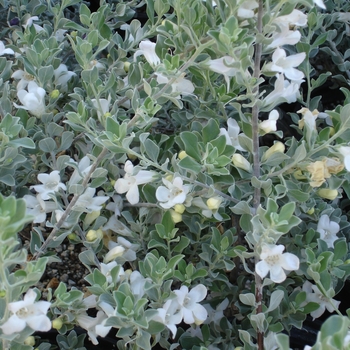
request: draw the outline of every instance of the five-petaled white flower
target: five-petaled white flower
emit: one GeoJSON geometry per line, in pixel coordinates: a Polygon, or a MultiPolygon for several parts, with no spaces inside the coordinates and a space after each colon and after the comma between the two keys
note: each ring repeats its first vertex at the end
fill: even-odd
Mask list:
{"type": "Polygon", "coordinates": [[[34,23],[34,21],[38,21],[39,20],[38,16],[33,16],[29,17],[26,21],[26,23],[22,26],[25,28],[29,27],[33,25],[37,33],[38,32],[43,31],[44,29],[44,28],[34,23]]]}
{"type": "Polygon", "coordinates": [[[78,199],[76,203],[73,208],[73,210],[86,212],[89,213],[96,211],[98,211],[102,209],[102,204],[106,202],[109,198],[108,196],[96,196],[94,197],[96,190],[95,188],[90,188],[90,187],[85,190],[85,191],[78,199]]]}
{"type": "Polygon", "coordinates": [[[199,284],[193,288],[189,292],[188,286],[183,286],[178,290],[173,291],[177,296],[177,301],[180,305],[182,310],[184,322],[188,324],[194,324],[199,325],[203,323],[208,317],[208,313],[204,306],[198,303],[203,300],[207,294],[207,289],[203,284],[199,284]]]}
{"type": "Polygon", "coordinates": [[[145,184],[151,182],[153,178],[154,173],[150,171],[140,170],[134,174],[134,167],[131,161],[127,160],[125,164],[124,169],[125,173],[124,178],[119,178],[116,182],[114,187],[117,193],[121,194],[126,193],[126,197],[130,204],[137,204],[139,201],[139,194],[138,185],[145,184]]]}
{"type": "Polygon", "coordinates": [[[297,270],[299,269],[299,259],[296,255],[289,253],[282,253],[285,248],[283,245],[263,244],[262,249],[260,256],[261,261],[256,264],[255,270],[258,275],[263,279],[270,271],[270,278],[273,282],[278,283],[283,282],[286,278],[286,274],[284,270],[288,271],[297,270]]]}
{"type": "MultiPolygon", "coordinates": [[[[105,276],[108,284],[112,283],[112,278],[111,271],[114,267],[118,266],[118,263],[116,261],[112,261],[106,264],[104,263],[100,263],[100,269],[101,273],[105,276]]],[[[116,282],[119,282],[123,276],[125,276],[124,268],[121,266],[119,266],[119,271],[118,275],[116,279],[116,282]]]]}
{"type": "Polygon", "coordinates": [[[162,308],[158,308],[157,310],[157,314],[155,314],[152,318],[153,320],[161,323],[165,325],[172,333],[174,339],[177,332],[177,328],[176,325],[180,323],[182,321],[183,315],[182,309],[180,305],[177,301],[177,299],[170,299],[165,302],[165,303],[162,308]]]}
{"type": "Polygon", "coordinates": [[[240,146],[238,138],[238,136],[240,132],[240,128],[236,120],[230,117],[227,121],[227,126],[228,126],[227,130],[224,128],[220,128],[220,132],[219,135],[224,135],[226,139],[226,144],[232,146],[236,148],[236,150],[244,151],[244,149],[240,146]]]}
{"type": "Polygon", "coordinates": [[[79,314],[76,318],[79,325],[81,327],[87,330],[90,341],[95,345],[99,344],[98,343],[97,337],[99,336],[101,337],[105,337],[109,332],[112,327],[110,326],[104,326],[105,320],[107,319],[107,315],[102,311],[101,310],[97,313],[96,317],[91,317],[86,314],[88,313],[83,313],[79,314]]]}
{"type": "Polygon", "coordinates": [[[320,218],[318,223],[317,230],[320,234],[320,238],[326,242],[329,248],[333,248],[334,246],[334,242],[338,239],[337,234],[339,231],[340,227],[338,223],[330,220],[329,216],[324,214],[320,218]]]}
{"type": "Polygon", "coordinates": [[[276,80],[274,84],[274,90],[268,95],[264,99],[264,105],[265,109],[272,108],[278,104],[282,102],[292,103],[295,102],[300,95],[299,86],[300,88],[300,83],[294,82],[290,82],[284,79],[284,75],[279,72],[276,76],[276,80]]]}
{"type": "Polygon", "coordinates": [[[207,63],[209,69],[217,73],[224,75],[225,80],[227,85],[227,91],[229,91],[230,87],[230,77],[235,76],[239,70],[239,69],[236,68],[231,66],[235,63],[235,59],[230,56],[224,56],[218,59],[210,60],[207,63]]]}
{"type": "Polygon", "coordinates": [[[57,204],[53,202],[49,201],[44,201],[41,197],[39,193],[36,197],[35,197],[31,195],[24,195],[23,198],[26,202],[27,211],[26,209],[26,211],[28,215],[32,215],[36,218],[33,221],[33,223],[41,223],[45,222],[46,218],[46,213],[50,213],[51,212],[57,208],[57,204]]]}
{"type": "MultiPolygon", "coordinates": [[[[173,94],[177,92],[178,96],[175,97],[177,98],[181,97],[179,95],[184,95],[182,96],[191,95],[194,91],[194,86],[190,80],[186,79],[182,76],[179,76],[171,85],[173,94]]],[[[170,79],[162,74],[160,73],[155,73],[157,77],[157,82],[160,84],[166,84],[168,83],[170,79]]]]}
{"type": "Polygon", "coordinates": [[[9,54],[13,55],[14,53],[14,51],[13,50],[8,48],[9,49],[5,49],[5,46],[3,42],[1,40],[0,43],[0,56],[4,55],[5,54],[9,54]]]}
{"type": "Polygon", "coordinates": [[[155,51],[156,43],[154,43],[148,40],[145,40],[140,42],[139,46],[139,50],[136,51],[134,55],[134,60],[138,56],[143,55],[146,59],[149,64],[154,68],[160,64],[160,59],[156,53],[155,51]]]}
{"type": "Polygon", "coordinates": [[[30,82],[34,80],[35,78],[34,76],[20,69],[18,69],[13,73],[11,77],[15,79],[20,79],[18,83],[17,84],[17,91],[25,89],[29,83],[30,82]]]}
{"type": "Polygon", "coordinates": [[[118,236],[117,241],[118,242],[110,241],[108,243],[109,252],[106,255],[104,259],[105,263],[115,259],[119,264],[123,264],[127,261],[135,261],[137,257],[136,252],[139,248],[139,244],[133,244],[129,241],[123,237],[118,236]]]}
{"type": "Polygon", "coordinates": [[[190,189],[190,185],[183,185],[183,180],[179,177],[175,177],[172,182],[171,182],[164,178],[162,180],[165,186],[159,186],[156,191],[156,199],[160,202],[160,206],[165,209],[169,209],[177,204],[181,204],[185,202],[187,194],[190,189]]]}
{"type": "Polygon", "coordinates": [[[68,84],[68,82],[71,78],[72,77],[76,75],[77,74],[71,71],[68,71],[67,66],[64,64],[60,64],[58,68],[54,70],[55,84],[56,86],[59,85],[61,86],[61,91],[66,92],[68,88],[67,82],[68,84]]]}
{"type": "Polygon", "coordinates": [[[311,302],[313,302],[319,305],[319,308],[311,313],[311,315],[314,319],[319,317],[324,313],[326,308],[331,313],[335,310],[334,305],[337,309],[339,307],[340,301],[328,298],[322,294],[322,293],[316,285],[314,285],[308,281],[306,281],[303,285],[303,286],[302,290],[306,292],[307,293],[306,298],[306,303],[311,302]]]}
{"type": "Polygon", "coordinates": [[[272,56],[272,62],[268,63],[265,67],[266,70],[276,72],[282,73],[290,80],[299,82],[303,80],[304,74],[300,71],[293,67],[299,66],[304,60],[306,56],[305,52],[300,53],[293,55],[287,56],[285,50],[281,49],[282,48],[277,48],[274,52],[272,56]]]}
{"type": "Polygon", "coordinates": [[[51,197],[47,194],[58,192],[61,187],[64,190],[66,190],[66,186],[62,183],[60,178],[59,171],[55,170],[56,171],[53,171],[49,174],[38,174],[37,179],[43,184],[41,185],[34,185],[29,188],[34,188],[39,194],[42,200],[49,200],[51,197]]]}
{"type": "Polygon", "coordinates": [[[316,130],[316,119],[318,118],[319,114],[318,110],[314,109],[312,112],[307,108],[304,107],[297,111],[297,113],[301,113],[303,116],[303,118],[299,121],[298,125],[300,129],[303,129],[304,126],[312,130],[316,130]]]}
{"type": "Polygon", "coordinates": [[[21,89],[23,90],[18,90],[17,94],[18,98],[22,104],[22,106],[14,103],[15,107],[20,108],[27,110],[32,114],[37,117],[41,117],[45,112],[45,97],[46,93],[44,89],[38,86],[34,81],[30,81],[27,86],[27,90],[21,89]]]}
{"type": "Polygon", "coordinates": [[[344,146],[342,146],[338,149],[343,158],[344,165],[347,171],[350,171],[350,147],[344,146]]]}
{"type": "Polygon", "coordinates": [[[277,130],[277,120],[279,119],[279,115],[278,111],[274,109],[269,114],[269,115],[268,119],[263,121],[259,124],[259,128],[263,130],[265,133],[269,133],[277,130]]]}
{"type": "Polygon", "coordinates": [[[45,301],[41,301],[35,302],[37,295],[31,288],[25,295],[23,301],[12,302],[8,304],[8,309],[12,314],[9,318],[0,328],[2,329],[3,333],[7,335],[21,332],[28,325],[32,330],[46,332],[51,329],[51,323],[50,319],[46,315],[48,310],[50,306],[50,302],[45,301]]]}

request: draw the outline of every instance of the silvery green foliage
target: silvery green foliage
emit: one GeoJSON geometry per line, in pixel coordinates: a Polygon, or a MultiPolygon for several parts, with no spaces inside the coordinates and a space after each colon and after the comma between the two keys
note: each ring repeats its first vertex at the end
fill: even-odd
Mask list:
{"type": "MultiPolygon", "coordinates": [[[[349,130],[350,122],[349,3],[333,0],[268,1],[190,0],[103,1],[94,13],[81,0],[66,0],[61,2],[0,0],[3,27],[0,39],[0,184],[0,258],[2,268],[0,274],[0,349],[46,349],[49,345],[29,337],[37,330],[47,331],[49,319],[60,334],[57,339],[61,349],[83,348],[83,339],[70,330],[76,326],[83,327],[94,346],[112,330],[118,349],[150,349],[157,344],[166,349],[289,349],[288,332],[294,327],[301,328],[307,315],[317,318],[326,310],[339,312],[337,296],[350,272],[348,245],[350,228],[347,207],[350,190],[349,130]],[[56,260],[53,249],[66,240],[86,247],[78,258],[89,271],[86,277],[89,295],[61,283],[42,300],[36,287],[48,263],[56,260]],[[330,81],[341,86],[344,102],[327,110],[318,89],[330,81]],[[28,222],[27,230],[31,232],[30,242],[22,248],[17,235],[28,222]],[[301,106],[288,115],[284,111],[287,105],[297,101],[301,106]],[[136,14],[141,12],[148,17],[141,23],[136,14]],[[12,331],[10,326],[15,319],[20,321],[12,331]]],[[[313,349],[348,346],[348,316],[334,316],[323,325],[313,349]]]]}

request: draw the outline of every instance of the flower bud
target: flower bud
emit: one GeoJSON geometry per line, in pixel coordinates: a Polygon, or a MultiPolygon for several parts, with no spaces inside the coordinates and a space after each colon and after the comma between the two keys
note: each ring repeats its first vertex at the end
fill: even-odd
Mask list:
{"type": "Polygon", "coordinates": [[[310,209],[306,212],[308,215],[310,215],[314,214],[315,210],[316,209],[312,208],[310,209]]]}
{"type": "Polygon", "coordinates": [[[100,210],[96,210],[98,211],[94,211],[90,213],[87,213],[84,220],[84,225],[88,226],[100,216],[100,210]]]}
{"type": "Polygon", "coordinates": [[[219,208],[222,201],[223,200],[219,197],[211,197],[213,198],[209,198],[206,203],[209,209],[212,210],[217,210],[219,208]]]}
{"type": "Polygon", "coordinates": [[[186,152],[183,150],[179,152],[178,157],[181,161],[183,159],[187,156],[188,156],[186,152]]]}
{"type": "Polygon", "coordinates": [[[98,239],[102,239],[103,237],[103,233],[101,229],[97,229],[99,230],[89,230],[86,236],[86,240],[89,242],[92,242],[98,239]]]}
{"type": "Polygon", "coordinates": [[[30,346],[34,346],[35,344],[35,338],[34,336],[30,336],[28,337],[24,340],[24,344],[30,346]]]}
{"type": "Polygon", "coordinates": [[[172,181],[173,180],[173,176],[169,174],[170,175],[168,175],[164,178],[168,181],[172,181]]]}
{"type": "Polygon", "coordinates": [[[56,329],[58,330],[62,328],[63,324],[63,322],[61,318],[58,318],[52,321],[52,328],[56,329]]]}
{"type": "Polygon", "coordinates": [[[57,89],[53,90],[50,94],[50,97],[53,99],[57,99],[59,97],[60,93],[61,92],[57,89]]]}
{"type": "Polygon", "coordinates": [[[77,235],[75,233],[71,233],[67,236],[68,238],[68,239],[73,241],[77,240],[77,235]]]}
{"type": "Polygon", "coordinates": [[[114,186],[116,182],[116,180],[112,179],[110,179],[110,182],[113,187],[114,187],[114,186]]]}
{"type": "Polygon", "coordinates": [[[318,193],[319,196],[326,199],[333,200],[337,197],[338,193],[338,190],[334,189],[329,189],[323,188],[325,189],[319,189],[317,193],[318,193]]]}
{"type": "Polygon", "coordinates": [[[124,63],[124,71],[127,72],[129,71],[130,64],[131,63],[127,61],[125,62],[124,63]]]}
{"type": "Polygon", "coordinates": [[[117,245],[107,253],[104,259],[104,263],[108,263],[114,260],[118,257],[122,256],[125,250],[125,249],[123,246],[119,245],[117,245]]]}
{"type": "Polygon", "coordinates": [[[182,215],[178,213],[174,210],[170,210],[170,212],[172,219],[175,224],[181,222],[182,220],[182,215]]]}
{"type": "Polygon", "coordinates": [[[185,210],[185,206],[182,204],[176,204],[174,207],[174,211],[179,214],[183,214],[185,210]]]}
{"type": "Polygon", "coordinates": [[[232,156],[232,161],[235,167],[242,169],[248,172],[252,171],[251,170],[251,166],[249,162],[240,154],[237,153],[232,156]]]}
{"type": "Polygon", "coordinates": [[[284,153],[285,149],[285,145],[281,142],[280,141],[276,141],[273,146],[270,147],[264,154],[262,158],[262,161],[266,161],[268,159],[275,153],[284,153]]]}

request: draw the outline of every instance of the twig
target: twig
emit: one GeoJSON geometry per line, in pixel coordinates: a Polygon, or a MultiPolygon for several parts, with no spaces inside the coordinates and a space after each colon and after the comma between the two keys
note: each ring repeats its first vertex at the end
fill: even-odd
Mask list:
{"type": "MultiPolygon", "coordinates": [[[[50,243],[54,238],[62,226],[78,200],[81,194],[75,194],[64,212],[62,216],[55,226],[52,231],[43,244],[39,250],[33,256],[32,260],[36,260],[43,254],[44,254],[50,243]]],[[[96,169],[101,160],[104,158],[108,150],[105,147],[92,165],[90,170],[83,180],[82,186],[86,189],[92,174],[96,169]]]]}

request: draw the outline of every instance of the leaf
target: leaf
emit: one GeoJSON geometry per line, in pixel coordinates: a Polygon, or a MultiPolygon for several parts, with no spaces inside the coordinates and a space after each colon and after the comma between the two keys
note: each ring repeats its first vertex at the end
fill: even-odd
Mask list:
{"type": "Polygon", "coordinates": [[[197,174],[202,170],[202,166],[195,161],[195,160],[188,156],[184,158],[177,164],[181,167],[188,170],[192,171],[197,174]]]}
{"type": "Polygon", "coordinates": [[[270,304],[267,310],[267,312],[270,312],[276,309],[280,304],[284,296],[284,292],[281,290],[275,290],[271,295],[270,300],[270,304]]]}
{"type": "Polygon", "coordinates": [[[198,140],[197,136],[194,133],[187,131],[180,133],[180,137],[184,144],[186,153],[191,157],[199,161],[201,161],[201,155],[200,151],[198,147],[198,140]]]}
{"type": "Polygon", "coordinates": [[[51,138],[49,137],[39,141],[39,147],[43,152],[48,153],[53,152],[56,148],[56,144],[54,140],[51,138]]]}
{"type": "Polygon", "coordinates": [[[242,303],[246,305],[255,307],[256,303],[255,299],[255,295],[251,293],[247,293],[243,294],[239,294],[239,298],[242,303]]]}

